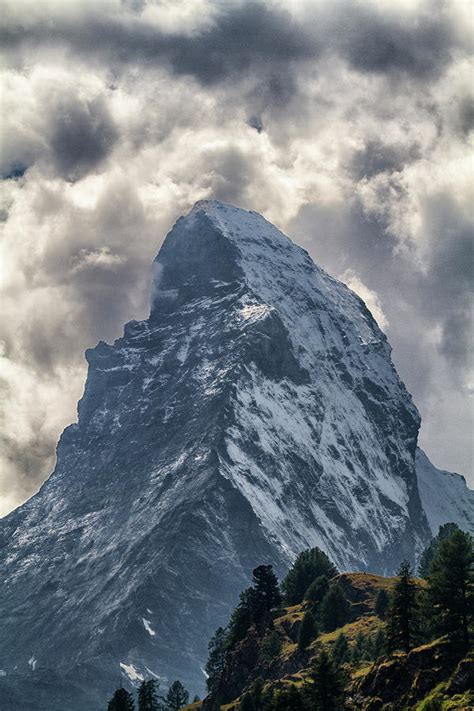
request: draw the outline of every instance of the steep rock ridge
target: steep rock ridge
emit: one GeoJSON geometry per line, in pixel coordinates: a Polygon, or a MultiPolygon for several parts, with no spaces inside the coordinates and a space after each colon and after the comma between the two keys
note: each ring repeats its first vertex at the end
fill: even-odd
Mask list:
{"type": "Polygon", "coordinates": [[[156,260],[150,319],[126,324],[122,338],[87,351],[89,372],[76,423],[65,429],[58,445],[56,469],[37,495],[0,522],[0,564],[4,573],[0,598],[1,639],[0,687],[33,689],[37,709],[63,710],[66,684],[77,687],[67,709],[99,708],[116,683],[118,670],[135,683],[142,675],[181,679],[195,692],[205,681],[199,669],[206,659],[206,641],[216,626],[225,622],[254,565],[272,561],[280,576],[298,551],[312,545],[322,546],[341,567],[390,572],[404,556],[413,560],[430,533],[420,502],[414,464],[419,416],[391,361],[389,344],[363,303],[354,293],[316,267],[308,255],[259,215],[211,201],[198,203],[169,233],[156,260]]]}
{"type": "Polygon", "coordinates": [[[271,539],[288,555],[315,543],[328,551],[343,569],[358,565],[387,571],[404,555],[413,557],[415,548],[426,535],[426,527],[418,496],[413,462],[420,418],[390,360],[390,347],[360,298],[314,265],[308,254],[258,215],[213,202],[198,203],[191,215],[179,221],[157,257],[157,274],[151,318],[165,308],[177,308],[214,289],[210,274],[217,275],[222,289],[233,290],[238,283],[236,310],[244,329],[252,332],[249,349],[235,371],[235,392],[231,402],[232,415],[224,434],[225,446],[221,451],[222,471],[247,498],[271,539]],[[214,260],[210,268],[206,257],[208,244],[214,260]],[[387,548],[392,548],[392,558],[387,558],[387,548]]]}
{"type": "Polygon", "coordinates": [[[449,522],[454,522],[463,530],[474,535],[474,491],[468,488],[465,478],[459,474],[437,469],[431,462],[423,450],[417,447],[416,456],[416,470],[419,490],[423,508],[426,514],[432,534],[436,535],[440,526],[449,522]]]}

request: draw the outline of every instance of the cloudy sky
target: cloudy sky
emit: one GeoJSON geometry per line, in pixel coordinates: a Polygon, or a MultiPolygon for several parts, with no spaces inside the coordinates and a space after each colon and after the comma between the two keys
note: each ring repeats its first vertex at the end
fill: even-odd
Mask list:
{"type": "Polygon", "coordinates": [[[0,515],[32,494],[54,466],[54,446],[63,427],[74,420],[85,377],[84,350],[101,339],[111,341],[120,335],[125,321],[147,315],[152,260],[172,223],[198,199],[213,197],[260,212],[304,246],[321,266],[347,283],[364,298],[392,342],[394,360],[423,417],[421,444],[436,465],[464,473],[473,485],[469,359],[473,216],[472,148],[474,120],[472,42],[473,5],[467,0],[350,0],[272,0],[245,2],[200,0],[3,0],[1,91],[1,269],[1,428],[0,515]]]}

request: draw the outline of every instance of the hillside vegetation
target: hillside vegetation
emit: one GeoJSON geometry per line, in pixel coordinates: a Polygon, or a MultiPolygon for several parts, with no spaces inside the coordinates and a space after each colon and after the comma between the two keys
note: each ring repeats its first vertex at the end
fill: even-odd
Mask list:
{"type": "Polygon", "coordinates": [[[363,711],[444,711],[474,709],[474,658],[472,652],[472,539],[455,527],[435,539],[430,550],[430,564],[423,578],[415,578],[405,561],[394,578],[360,572],[339,574],[321,551],[314,549],[303,553],[278,588],[270,566],[261,566],[254,571],[253,587],[244,591],[226,630],[219,630],[210,642],[209,693],[205,700],[187,708],[205,711],[328,711],[339,709],[359,709],[363,711]],[[446,588],[447,580],[451,586],[450,593],[446,588]]]}
{"type": "MultiPolygon", "coordinates": [[[[195,711],[359,711],[474,711],[474,657],[472,648],[473,618],[473,542],[470,535],[450,524],[443,527],[422,556],[420,566],[423,577],[415,577],[408,562],[402,561],[395,577],[385,577],[364,572],[339,573],[326,554],[317,548],[302,551],[280,584],[269,564],[254,568],[251,586],[242,592],[226,628],[219,628],[209,642],[209,657],[206,666],[208,693],[206,698],[186,705],[189,696],[178,681],[173,684],[166,698],[159,696],[155,681],[143,682],[140,688],[138,711],[159,711],[185,709],[195,711]],[[142,701],[150,693],[150,702],[142,701]]],[[[133,706],[112,705],[108,711],[131,711],[133,706]]]]}

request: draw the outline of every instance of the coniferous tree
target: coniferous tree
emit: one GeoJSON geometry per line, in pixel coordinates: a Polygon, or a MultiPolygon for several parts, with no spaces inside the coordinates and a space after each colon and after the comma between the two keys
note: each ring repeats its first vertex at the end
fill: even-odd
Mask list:
{"type": "Polygon", "coordinates": [[[189,693],[184,687],[182,683],[178,679],[172,683],[172,684],[168,691],[166,698],[166,704],[167,708],[171,711],[178,711],[189,703],[189,693]]]}
{"type": "Polygon", "coordinates": [[[365,638],[364,649],[364,654],[365,654],[364,658],[367,660],[376,660],[375,647],[375,636],[369,636],[365,638]]]}
{"type": "Polygon", "coordinates": [[[367,652],[367,641],[365,636],[360,632],[356,636],[353,651],[353,657],[354,661],[360,661],[365,660],[370,656],[367,652]]]}
{"type": "Polygon", "coordinates": [[[279,691],[275,694],[269,707],[273,711],[307,711],[300,693],[295,685],[291,685],[288,689],[284,689],[279,691]]]}
{"type": "Polygon", "coordinates": [[[305,650],[311,642],[318,634],[317,622],[312,612],[308,609],[305,613],[298,632],[298,636],[297,640],[299,650],[305,650]]]}
{"type": "Polygon", "coordinates": [[[341,632],[337,637],[333,646],[332,651],[332,657],[336,665],[339,666],[348,660],[350,651],[348,641],[346,636],[341,632]]]}
{"type": "Polygon", "coordinates": [[[319,655],[315,661],[311,673],[312,683],[305,686],[305,694],[308,700],[311,711],[336,711],[342,708],[343,688],[343,679],[341,673],[327,653],[324,649],[319,655]]]}
{"type": "Polygon", "coordinates": [[[239,709],[241,711],[256,711],[254,702],[252,694],[250,692],[246,692],[242,697],[240,702],[239,709]]]}
{"type": "Polygon", "coordinates": [[[375,660],[385,654],[386,648],[386,636],[385,632],[381,629],[379,629],[374,638],[373,645],[373,656],[375,660]]]}
{"type": "Polygon", "coordinates": [[[415,643],[417,636],[417,621],[416,616],[418,607],[416,586],[412,576],[411,566],[408,561],[403,561],[397,572],[398,579],[395,585],[387,617],[388,623],[388,636],[387,643],[389,652],[400,650],[408,653],[415,643]]]}
{"type": "Polygon", "coordinates": [[[271,609],[279,605],[281,601],[281,597],[278,586],[278,582],[271,565],[261,565],[253,570],[253,586],[243,591],[240,595],[239,603],[232,614],[228,630],[226,645],[228,649],[232,649],[236,643],[243,639],[251,626],[255,623],[258,633],[263,634],[267,628],[272,626],[271,609]]]}
{"type": "Polygon", "coordinates": [[[447,523],[439,527],[438,533],[424,550],[421,556],[418,568],[419,577],[427,578],[428,577],[430,565],[436,553],[441,542],[449,538],[455,531],[460,530],[456,523],[447,523]]]}
{"type": "Polygon", "coordinates": [[[282,588],[286,603],[290,605],[301,603],[308,588],[315,579],[323,575],[330,579],[337,575],[337,569],[324,552],[315,547],[315,548],[303,551],[298,557],[285,578],[282,583],[282,588]]]}
{"type": "Polygon", "coordinates": [[[118,688],[115,692],[112,698],[108,704],[108,711],[134,711],[135,708],[132,695],[123,688],[118,688]]]}
{"type": "Polygon", "coordinates": [[[450,537],[440,542],[439,546],[430,566],[428,578],[429,585],[428,592],[432,613],[437,629],[441,632],[447,634],[450,641],[459,646],[462,651],[466,651],[469,647],[469,628],[474,616],[474,553],[472,536],[460,530],[455,530],[450,537]]]}
{"type": "Polygon", "coordinates": [[[304,600],[314,603],[320,603],[328,591],[329,587],[329,581],[326,575],[322,575],[317,577],[310,585],[306,591],[304,596],[304,600]]]}
{"type": "Polygon", "coordinates": [[[264,631],[268,625],[270,618],[270,611],[281,603],[281,597],[278,585],[278,580],[274,573],[271,565],[260,565],[253,570],[253,610],[254,621],[260,631],[264,631]]]}
{"type": "Polygon", "coordinates": [[[261,654],[263,661],[270,662],[278,656],[281,650],[282,645],[281,640],[277,632],[273,631],[265,637],[262,642],[261,649],[261,654]]]}
{"type": "Polygon", "coordinates": [[[143,680],[140,685],[138,691],[138,711],[160,711],[163,707],[158,698],[158,682],[153,679],[148,680],[143,680]]]}
{"type": "Polygon", "coordinates": [[[239,602],[232,614],[229,624],[226,645],[228,649],[233,649],[237,643],[245,637],[254,620],[254,589],[251,587],[240,593],[239,602]]]}
{"type": "Polygon", "coordinates": [[[262,711],[262,709],[266,709],[267,704],[271,699],[272,694],[264,692],[264,683],[263,679],[259,677],[254,682],[251,687],[250,691],[256,711],[262,711]]]}
{"type": "Polygon", "coordinates": [[[390,602],[388,594],[385,589],[381,588],[378,592],[375,601],[375,613],[380,619],[385,620],[389,606],[389,602],[390,602]]]}
{"type": "Polygon", "coordinates": [[[332,584],[323,599],[320,606],[320,619],[323,630],[329,632],[334,630],[342,626],[348,622],[350,613],[350,605],[343,592],[339,586],[332,584]]]}
{"type": "Polygon", "coordinates": [[[226,629],[219,627],[209,641],[208,648],[209,655],[205,668],[207,675],[207,687],[209,691],[213,690],[218,682],[224,668],[227,639],[226,638],[226,629]]]}

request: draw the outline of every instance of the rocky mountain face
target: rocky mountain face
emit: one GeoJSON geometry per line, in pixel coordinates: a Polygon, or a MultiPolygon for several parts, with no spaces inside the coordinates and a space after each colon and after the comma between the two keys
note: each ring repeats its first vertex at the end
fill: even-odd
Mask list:
{"type": "Polygon", "coordinates": [[[254,565],[270,561],[281,576],[298,551],[316,545],[325,550],[340,568],[391,572],[403,557],[413,560],[431,535],[419,494],[414,462],[420,417],[392,364],[389,344],[360,298],[316,266],[305,252],[257,214],[210,201],[200,203],[170,231],[156,259],[150,318],[126,324],[123,337],[111,345],[102,342],[86,353],[89,369],[84,395],[78,406],[78,422],[65,429],[57,448],[57,467],[37,495],[0,522],[0,563],[3,575],[0,598],[0,695],[4,690],[2,711],[9,711],[33,696],[37,711],[101,709],[121,674],[136,683],[141,677],[180,678],[193,693],[203,691],[206,641],[217,626],[225,622],[254,565]]]}
{"type": "Polygon", "coordinates": [[[432,534],[436,535],[441,525],[450,522],[456,523],[461,529],[474,535],[474,491],[468,488],[464,477],[458,474],[437,469],[430,461],[424,452],[418,447],[415,460],[419,492],[432,534]]]}

